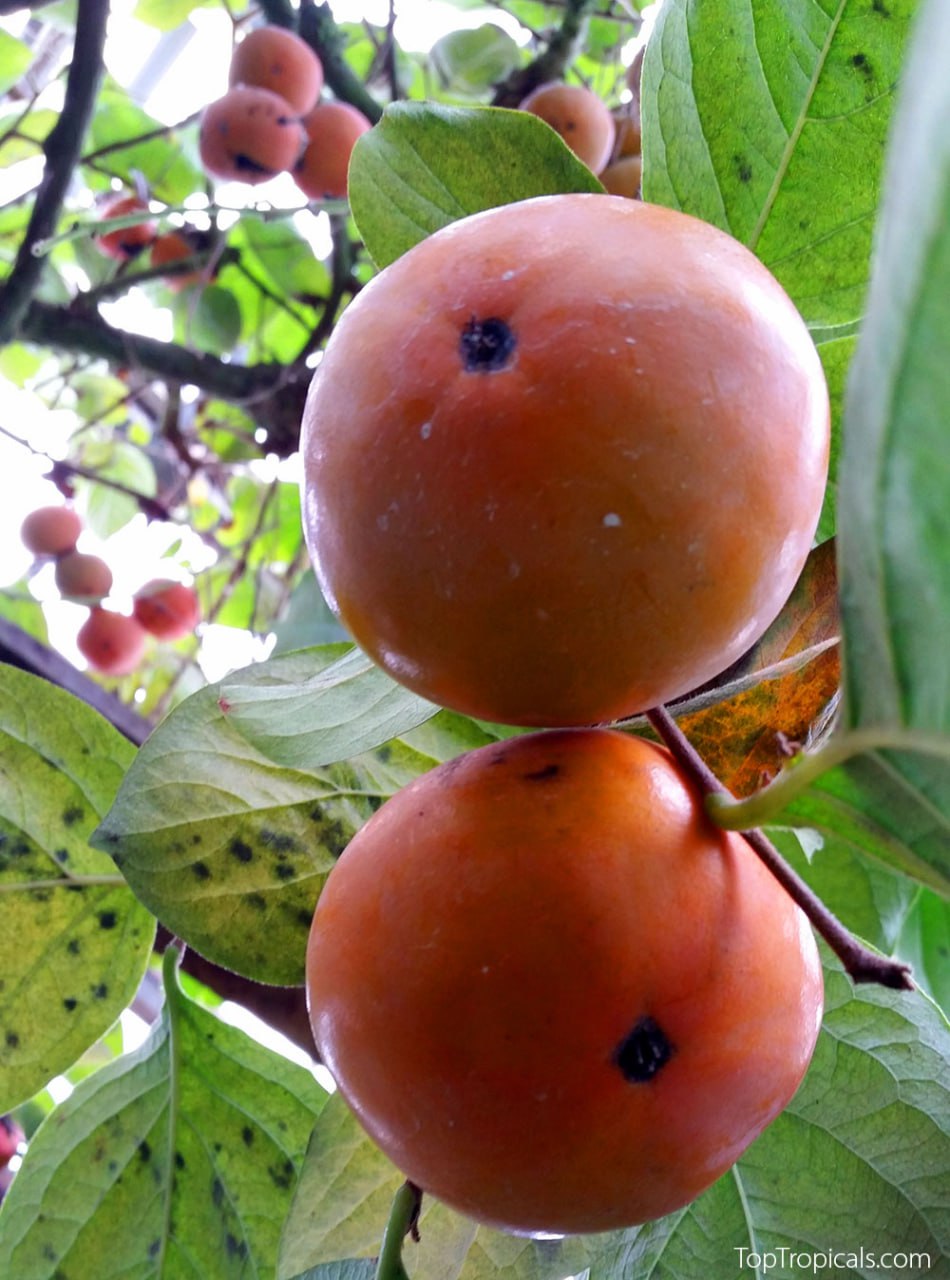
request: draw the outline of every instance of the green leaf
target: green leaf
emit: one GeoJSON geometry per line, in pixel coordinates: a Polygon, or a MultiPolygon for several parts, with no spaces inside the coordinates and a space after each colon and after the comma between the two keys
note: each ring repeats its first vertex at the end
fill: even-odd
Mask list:
{"type": "Polygon", "coordinates": [[[373,1280],[376,1273],[376,1262],[372,1260],[348,1259],[320,1265],[310,1269],[296,1277],[292,1280],[373,1280]]]}
{"type": "MultiPolygon", "coordinates": [[[[931,1257],[917,1274],[931,1274],[950,1246],[950,1031],[937,1010],[923,996],[853,986],[836,965],[826,968],[826,1017],[810,1070],[791,1104],[714,1186],[686,1209],[631,1230],[553,1242],[533,1242],[480,1228],[425,1197],[418,1247],[407,1243],[403,1253],[414,1280],[488,1280],[559,1280],[587,1269],[600,1280],[648,1276],[736,1278],[742,1272],[737,1251],[759,1252],[780,1247],[812,1256],[831,1249],[847,1252],[921,1251],[931,1257]]],[[[390,1201],[402,1178],[363,1134],[338,1095],[333,1097],[317,1122],[282,1238],[278,1276],[281,1280],[319,1262],[375,1253],[390,1201]]],[[[830,1264],[817,1263],[815,1274],[832,1274],[830,1264]]],[[[870,1273],[853,1265],[846,1274],[870,1273]]]]}
{"type": "Polygon", "coordinates": [[[349,196],[352,213],[368,250],[379,267],[386,266],[430,234],[456,220],[479,211],[544,194],[603,191],[598,181],[547,125],[529,113],[484,107],[462,108],[399,101],[388,107],[381,121],[357,141],[349,172],[349,196]]]}
{"type": "Polygon", "coordinates": [[[108,79],[98,98],[87,149],[93,151],[119,144],[109,155],[109,170],[132,186],[138,173],[145,177],[154,196],[170,204],[181,204],[195,192],[203,189],[204,175],[188,158],[181,139],[173,129],[166,127],[138,107],[116,83],[108,79]]]}
{"type": "Polygon", "coordinates": [[[273,1274],[281,1224],[289,1205],[314,1118],[320,1111],[326,1096],[307,1071],[265,1049],[184,997],[173,978],[174,950],[166,958],[166,1007],[143,1048],[85,1079],[38,1131],[0,1211],[0,1273],[21,1280],[52,1280],[56,1276],[202,1276],[216,1280],[273,1274]]]}
{"type": "Polygon", "coordinates": [[[32,60],[32,52],[26,44],[0,29],[0,94],[4,94],[18,82],[29,67],[32,60]]]}
{"type": "Polygon", "coordinates": [[[237,300],[231,291],[218,284],[211,284],[179,295],[175,303],[176,330],[180,330],[186,343],[202,352],[219,355],[231,352],[239,339],[242,329],[242,316],[237,300]]]}
{"type": "MultiPolygon", "coordinates": [[[[112,808],[91,840],[113,856],[135,893],[169,929],[209,959],[259,981],[290,984],[303,982],[305,949],[314,907],[324,880],[350,838],[388,796],[439,761],[426,750],[446,750],[450,755],[494,739],[462,718],[448,719],[414,743],[413,736],[327,767],[279,768],[233,724],[223,684],[203,689],[180,704],[147,739],[126,776],[112,808]]],[[[314,677],[316,654],[290,654],[270,666],[278,675],[314,677]]],[[[334,646],[326,655],[328,662],[340,652],[334,646]]]]}
{"type": "Polygon", "coordinates": [[[138,0],[132,15],[140,21],[161,31],[170,31],[184,24],[193,10],[213,5],[217,0],[138,0]]]}
{"type": "Polygon", "coordinates": [[[478,28],[450,31],[434,43],[429,56],[443,87],[464,95],[479,95],[492,86],[501,82],[520,62],[519,46],[508,33],[494,23],[486,23],[478,28]]]}
{"type": "Polygon", "coordinates": [[[761,5],[724,0],[666,0],[647,47],[642,82],[644,198],[689,212],[725,229],[754,251],[774,272],[813,329],[819,341],[860,320],[869,271],[872,235],[882,180],[882,157],[909,26],[918,0],[859,4],[828,0],[809,5],[790,0],[761,5]]]}
{"type": "MultiPolygon", "coordinates": [[[[146,497],[155,497],[157,485],[153,463],[144,451],[112,434],[107,441],[90,443],[83,446],[79,454],[80,462],[105,480],[112,480],[133,493],[139,493],[146,497]]],[[[122,529],[141,509],[135,497],[106,483],[99,483],[78,476],[75,490],[87,493],[85,506],[87,522],[100,538],[107,538],[122,529]]]]}
{"type": "Polygon", "coordinates": [[[0,669],[0,899],[4,926],[0,932],[0,1033],[0,1114],[45,1086],[50,1079],[68,1067],[105,1032],[134,995],[145,969],[154,936],[154,920],[135,900],[110,860],[88,846],[88,835],[111,804],[119,782],[135,751],[99,714],[56,686],[12,667],[0,669]]]}
{"type": "Polygon", "coordinates": [[[845,412],[839,493],[840,557],[844,639],[845,695],[844,720],[849,727],[907,727],[950,735],[950,646],[947,642],[947,619],[950,615],[950,423],[947,416],[950,393],[950,147],[946,127],[950,93],[944,55],[950,36],[950,10],[942,3],[924,5],[889,152],[886,188],[867,316],[853,364],[845,412]]]}
{"type": "Polygon", "coordinates": [[[434,715],[439,708],[397,684],[358,649],[352,648],[327,666],[325,660],[334,649],[312,650],[309,662],[306,651],[243,669],[222,683],[222,696],[228,705],[228,716],[246,740],[277,764],[308,769],[344,760],[403,734],[434,715]]]}
{"type": "Polygon", "coordinates": [[[950,1013],[950,901],[938,898],[936,894],[925,890],[920,892],[913,910],[907,918],[905,928],[897,947],[897,954],[912,964],[915,981],[946,1013],[950,1013]]]}

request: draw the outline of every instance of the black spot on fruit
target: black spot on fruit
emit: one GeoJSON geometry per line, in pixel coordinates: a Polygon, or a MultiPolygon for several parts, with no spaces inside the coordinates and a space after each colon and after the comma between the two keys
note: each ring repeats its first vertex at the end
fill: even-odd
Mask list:
{"type": "Polygon", "coordinates": [[[559,765],[552,763],[538,770],[524,774],[523,777],[526,781],[545,781],[550,780],[556,777],[560,774],[561,770],[559,765]]]}
{"type": "Polygon", "coordinates": [[[647,1015],[639,1019],[629,1033],[614,1051],[613,1060],[629,1083],[646,1083],[653,1079],[672,1057],[675,1049],[658,1023],[647,1015]]]}
{"type": "Polygon", "coordinates": [[[468,372],[479,373],[489,373],[501,371],[510,365],[517,345],[516,336],[505,321],[497,317],[480,320],[473,316],[461,333],[459,348],[464,369],[468,372]]]}

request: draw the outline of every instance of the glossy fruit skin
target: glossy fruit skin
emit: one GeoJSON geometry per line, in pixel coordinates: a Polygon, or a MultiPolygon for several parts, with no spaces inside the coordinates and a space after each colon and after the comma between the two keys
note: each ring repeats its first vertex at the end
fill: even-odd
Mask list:
{"type": "Polygon", "coordinates": [[[133,604],[133,615],[140,626],[153,635],[164,640],[175,640],[191,633],[200,619],[200,609],[197,595],[191,587],[177,582],[157,580],[148,584],[137,594],[133,604]]]}
{"type": "Polygon", "coordinates": [[[136,195],[118,195],[107,200],[98,211],[103,219],[119,217],[140,212],[147,216],[141,223],[115,229],[96,237],[95,243],[103,254],[120,261],[126,261],[139,255],[155,239],[156,225],[149,215],[148,205],[136,195]]]}
{"type": "Polygon", "coordinates": [[[322,65],[318,56],[303,39],[288,29],[269,25],[253,29],[236,47],[230,67],[229,82],[232,87],[242,85],[264,88],[281,96],[298,115],[308,112],[317,102],[324,80],[322,65]]]}
{"type": "Polygon", "coordinates": [[[316,910],[306,955],[308,1006],[317,1047],[363,1127],[408,1178],[461,1212],[490,1225],[525,1233],[580,1233],[625,1227],[670,1213],[695,1198],[731,1165],[792,1098],[810,1060],[820,1025],[824,983],[810,925],[741,837],[714,829],[664,749],[610,730],[563,730],[528,735],[480,749],[433,770],[395,795],[352,840],[328,878],[316,910]]]}
{"type": "Polygon", "coordinates": [[[137,668],[143,656],[146,642],[146,633],[134,618],[94,606],[77,635],[77,646],[92,668],[104,674],[118,676],[129,674],[137,668]]]}
{"type": "Polygon", "coordinates": [[[55,581],[61,595],[76,600],[91,602],[100,600],[109,594],[113,583],[113,574],[107,563],[99,556],[73,550],[57,559],[55,581]]]}
{"type": "Polygon", "coordinates": [[[278,173],[294,167],[305,145],[305,132],[294,111],[283,98],[267,89],[256,87],[235,87],[205,109],[200,126],[199,147],[202,164],[207,172],[215,177],[256,185],[269,180],[278,173]]]}
{"type": "Polygon", "coordinates": [[[596,173],[608,162],[614,142],[615,126],[611,112],[597,95],[583,86],[552,82],[540,86],[527,95],[519,105],[519,109],[537,115],[552,127],[583,162],[596,173]]]}
{"type": "Polygon", "coordinates": [[[318,104],[302,121],[309,141],[292,174],[299,188],[309,199],[332,198],[345,198],[347,194],[348,166],[353,149],[360,136],[371,128],[371,123],[364,114],[349,104],[335,101],[318,104]]]}
{"type": "Polygon", "coordinates": [[[70,508],[63,506],[46,506],[29,513],[21,524],[20,537],[25,547],[36,555],[60,556],[73,551],[82,529],[82,523],[78,515],[70,508]]]}
{"type": "Polygon", "coordinates": [[[538,198],[473,216],[432,235],[374,278],[344,313],[314,377],[302,421],[303,517],[310,552],[325,595],[355,639],[393,677],[434,702],[486,720],[537,726],[606,723],[683,695],[729,666],[764,632],[786,601],[810,549],[824,494],[829,444],[829,403],[821,365],[804,323],[775,279],[742,245],[707,224],[671,210],[619,197],[577,194],[538,198]]]}

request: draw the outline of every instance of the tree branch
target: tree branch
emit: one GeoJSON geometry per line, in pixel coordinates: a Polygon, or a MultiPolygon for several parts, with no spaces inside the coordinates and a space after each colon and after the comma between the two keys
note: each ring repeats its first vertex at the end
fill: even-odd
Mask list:
{"type": "Polygon", "coordinates": [[[337,98],[354,106],[374,124],[382,117],[382,107],[369,93],[360,79],[356,76],[343,56],[345,42],[327,3],[315,4],[313,0],[301,0],[300,19],[300,34],[317,53],[323,65],[325,80],[337,98]]]}
{"type": "Polygon", "coordinates": [[[72,62],[69,69],[62,112],[44,144],[45,166],[25,236],[19,248],[14,266],[0,293],[0,342],[6,341],[14,334],[38,285],[44,265],[43,260],[33,254],[33,246],[53,234],[93,111],[102,71],[102,58],[109,7],[108,0],[79,0],[72,62]]]}
{"type": "Polygon", "coordinates": [[[248,401],[277,389],[288,378],[286,366],[275,363],[244,366],[228,364],[211,355],[193,352],[175,344],[125,332],[110,325],[96,313],[79,308],[60,307],[34,301],[29,306],[19,326],[19,337],[64,351],[75,351],[104,359],[115,365],[141,368],[156,376],[196,386],[212,395],[237,402],[248,401]]]}

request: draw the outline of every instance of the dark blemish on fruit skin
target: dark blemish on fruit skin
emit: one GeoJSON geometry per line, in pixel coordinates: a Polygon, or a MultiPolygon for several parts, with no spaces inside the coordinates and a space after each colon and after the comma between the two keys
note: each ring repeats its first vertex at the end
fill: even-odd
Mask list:
{"type": "Polygon", "coordinates": [[[233,856],[242,862],[247,863],[251,861],[253,857],[253,851],[250,846],[238,838],[234,838],[229,845],[229,850],[233,856]]]}
{"type": "Polygon", "coordinates": [[[480,320],[473,316],[460,335],[459,349],[464,369],[468,372],[479,373],[490,373],[502,371],[511,364],[517,345],[517,338],[505,321],[497,317],[480,320]]]}
{"type": "Polygon", "coordinates": [[[646,1083],[654,1079],[674,1054],[675,1049],[658,1023],[648,1015],[639,1019],[630,1032],[614,1051],[613,1061],[629,1083],[646,1083]]]}
{"type": "Polygon", "coordinates": [[[243,153],[238,153],[233,156],[234,167],[240,172],[249,172],[257,174],[262,174],[275,175],[276,171],[268,167],[261,164],[250,157],[243,153]]]}
{"type": "Polygon", "coordinates": [[[110,930],[114,928],[117,922],[117,917],[115,911],[107,911],[99,914],[98,919],[100,928],[106,930],[110,930]]]}
{"type": "Polygon", "coordinates": [[[81,807],[73,806],[64,811],[62,815],[62,822],[66,827],[70,827],[83,818],[85,812],[81,807]]]}
{"type": "Polygon", "coordinates": [[[523,779],[529,781],[546,781],[558,776],[561,771],[561,767],[553,763],[533,772],[522,774],[523,779]]]}

